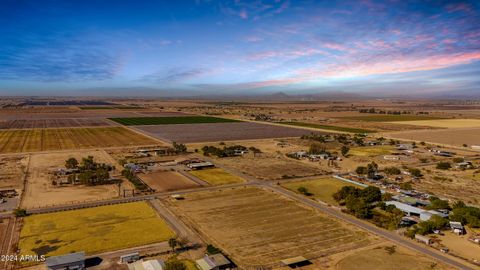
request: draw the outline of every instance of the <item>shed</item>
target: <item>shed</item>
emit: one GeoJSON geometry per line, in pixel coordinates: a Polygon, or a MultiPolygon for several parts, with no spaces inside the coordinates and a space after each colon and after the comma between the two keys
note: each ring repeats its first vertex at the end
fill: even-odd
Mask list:
{"type": "Polygon", "coordinates": [[[461,222],[450,221],[449,224],[453,232],[459,235],[461,235],[465,234],[465,229],[461,222]]]}
{"type": "Polygon", "coordinates": [[[433,215],[435,215],[439,216],[443,218],[447,218],[448,216],[448,214],[442,213],[438,211],[432,210],[427,210],[429,211],[424,211],[420,213],[420,219],[424,221],[426,221],[430,219],[433,215]]]}
{"type": "Polygon", "coordinates": [[[307,265],[310,265],[311,263],[309,260],[302,256],[298,256],[296,257],[295,257],[284,259],[280,261],[283,266],[288,266],[291,268],[295,268],[307,265]]]}
{"type": "Polygon", "coordinates": [[[123,263],[131,263],[139,260],[140,258],[139,253],[137,252],[136,252],[128,254],[124,255],[123,254],[120,258],[120,262],[123,263]]]}
{"type": "Polygon", "coordinates": [[[47,269],[52,270],[67,270],[65,269],[74,270],[81,270],[85,269],[85,252],[81,251],[83,252],[79,252],[63,255],[57,256],[53,256],[46,259],[45,264],[46,262],[47,269]]]}
{"type": "Polygon", "coordinates": [[[415,239],[419,242],[425,243],[426,245],[430,245],[432,243],[432,239],[426,236],[421,235],[419,234],[415,234],[415,239]]]}
{"type": "Polygon", "coordinates": [[[207,255],[203,258],[196,261],[197,266],[202,270],[216,270],[229,269],[232,267],[232,263],[222,254],[220,253],[216,253],[218,254],[211,255],[207,255]]]}

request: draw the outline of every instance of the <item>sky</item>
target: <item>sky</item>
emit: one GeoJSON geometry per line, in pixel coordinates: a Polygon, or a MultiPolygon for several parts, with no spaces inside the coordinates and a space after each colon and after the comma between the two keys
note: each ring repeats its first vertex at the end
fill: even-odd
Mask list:
{"type": "Polygon", "coordinates": [[[0,95],[87,95],[110,96],[137,95],[162,96],[268,94],[281,92],[289,94],[312,94],[329,92],[346,92],[381,96],[396,95],[462,94],[480,96],[480,1],[419,1],[397,0],[382,1],[366,0],[343,1],[261,0],[250,1],[236,0],[215,1],[203,0],[152,1],[34,0],[0,0],[0,95]]]}

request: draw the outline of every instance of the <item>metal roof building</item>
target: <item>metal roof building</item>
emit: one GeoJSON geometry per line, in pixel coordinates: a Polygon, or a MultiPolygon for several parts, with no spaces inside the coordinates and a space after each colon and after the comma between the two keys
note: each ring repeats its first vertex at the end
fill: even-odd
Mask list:
{"type": "Polygon", "coordinates": [[[222,254],[218,253],[219,254],[210,255],[196,261],[196,263],[201,270],[213,270],[228,269],[231,267],[232,263],[222,254]]]}
{"type": "Polygon", "coordinates": [[[45,264],[46,262],[47,269],[52,270],[81,270],[85,269],[85,252],[81,251],[83,252],[78,252],[65,255],[55,256],[50,257],[46,259],[45,264]]]}

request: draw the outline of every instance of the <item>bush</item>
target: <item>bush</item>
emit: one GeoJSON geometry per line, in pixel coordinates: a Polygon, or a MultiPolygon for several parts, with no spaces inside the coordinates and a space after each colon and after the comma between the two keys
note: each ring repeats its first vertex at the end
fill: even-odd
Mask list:
{"type": "Polygon", "coordinates": [[[14,210],[13,213],[16,217],[24,217],[28,216],[27,210],[26,209],[18,208],[14,210]]]}
{"type": "Polygon", "coordinates": [[[363,166],[358,166],[355,171],[356,171],[357,174],[363,175],[367,174],[368,170],[367,167],[363,166]]]}
{"type": "Polygon", "coordinates": [[[439,162],[438,164],[437,162],[436,168],[439,169],[443,170],[447,170],[451,168],[451,164],[448,162],[439,162]]]}
{"type": "Polygon", "coordinates": [[[393,167],[388,167],[384,168],[384,172],[388,175],[399,175],[401,173],[400,169],[397,168],[392,166],[393,167]]]}

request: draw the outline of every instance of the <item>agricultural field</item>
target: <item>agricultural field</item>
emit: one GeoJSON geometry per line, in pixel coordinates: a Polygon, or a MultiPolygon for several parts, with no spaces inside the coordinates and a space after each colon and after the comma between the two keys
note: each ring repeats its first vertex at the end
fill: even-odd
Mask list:
{"type": "Polygon", "coordinates": [[[214,162],[226,167],[238,170],[257,179],[264,180],[275,180],[298,177],[303,177],[321,175],[325,173],[323,170],[311,163],[303,162],[288,158],[281,154],[275,154],[266,153],[256,157],[251,156],[224,158],[216,158],[214,162]]]}
{"type": "Polygon", "coordinates": [[[428,143],[455,146],[463,146],[464,143],[468,146],[475,145],[480,145],[480,128],[468,128],[466,129],[456,129],[434,130],[428,130],[406,131],[381,134],[385,136],[385,137],[398,139],[402,140],[411,140],[419,142],[423,141],[428,143]]]}
{"type": "Polygon", "coordinates": [[[168,170],[161,170],[159,171],[151,172],[144,174],[140,174],[137,176],[151,188],[158,192],[164,192],[178,190],[195,188],[200,186],[186,177],[177,172],[168,170]]]}
{"type": "Polygon", "coordinates": [[[436,270],[445,270],[450,268],[427,257],[413,252],[411,250],[391,244],[383,243],[375,247],[352,252],[349,254],[340,254],[339,262],[334,262],[328,267],[325,269],[346,270],[369,270],[373,269],[378,270],[389,270],[393,269],[404,270],[423,270],[427,269],[436,270]]]}
{"type": "Polygon", "coordinates": [[[0,166],[1,170],[0,179],[0,188],[4,189],[21,189],[23,186],[23,178],[25,174],[28,162],[28,157],[24,156],[2,156],[0,159],[0,166]]]}
{"type": "Polygon", "coordinates": [[[332,177],[322,178],[310,180],[300,181],[295,181],[282,184],[282,186],[286,188],[295,192],[298,192],[298,188],[305,187],[311,195],[314,198],[332,205],[338,205],[338,203],[334,200],[332,196],[340,189],[345,186],[353,186],[358,188],[362,188],[361,186],[351,183],[339,180],[332,177]]]}
{"type": "Polygon", "coordinates": [[[129,126],[136,125],[163,125],[186,124],[209,123],[217,123],[236,122],[240,122],[237,120],[206,116],[178,116],[170,117],[167,116],[163,117],[143,117],[121,118],[108,118],[111,120],[123,125],[129,126]]]}
{"type": "Polygon", "coordinates": [[[0,153],[34,152],[38,151],[57,150],[76,149],[102,147],[129,146],[147,145],[156,144],[157,142],[147,137],[122,127],[99,127],[97,128],[73,128],[51,129],[6,130],[0,132],[0,153]]]}
{"type": "Polygon", "coordinates": [[[318,124],[299,122],[278,122],[281,124],[294,126],[305,127],[316,129],[345,132],[352,133],[371,133],[376,132],[373,130],[358,128],[349,127],[330,125],[318,124]]]}
{"type": "Polygon", "coordinates": [[[139,246],[165,241],[174,236],[174,232],[168,226],[146,202],[131,203],[68,211],[28,216],[23,219],[23,227],[20,234],[19,248],[21,254],[54,256],[66,254],[75,251],[84,251],[89,255],[132,247],[139,246]]]}
{"type": "Polygon", "coordinates": [[[182,216],[188,224],[194,224],[200,233],[210,239],[212,244],[216,245],[243,266],[247,268],[277,266],[279,265],[280,260],[297,256],[303,256],[310,259],[354,249],[371,244],[374,238],[366,233],[342,223],[308,207],[302,206],[287,198],[272,192],[257,188],[248,188],[244,187],[219,191],[203,192],[186,195],[185,200],[167,202],[174,211],[182,216]]]}
{"type": "Polygon", "coordinates": [[[317,133],[321,134],[323,132],[315,132],[303,129],[279,126],[280,125],[273,125],[249,122],[238,122],[234,123],[219,123],[197,124],[170,125],[158,126],[147,126],[137,127],[137,129],[163,140],[185,143],[211,142],[220,141],[243,140],[274,138],[299,137],[305,134],[313,133],[317,133]]]}
{"type": "Polygon", "coordinates": [[[357,147],[351,148],[349,152],[348,151],[348,155],[354,156],[365,157],[372,157],[382,155],[387,155],[391,153],[395,149],[391,146],[371,146],[367,147],[357,147]]]}
{"type": "Polygon", "coordinates": [[[373,115],[350,116],[346,116],[339,118],[341,119],[352,120],[356,121],[379,122],[387,122],[408,121],[429,120],[433,120],[442,119],[442,118],[430,116],[405,114],[401,115],[376,114],[371,114],[373,115]]]}
{"type": "Polygon", "coordinates": [[[190,174],[202,180],[207,182],[212,185],[223,185],[227,184],[240,183],[245,181],[241,178],[237,176],[231,174],[220,168],[213,168],[211,169],[195,170],[189,171],[190,174]]]}
{"type": "MultiPolygon", "coordinates": [[[[80,161],[88,156],[93,156],[96,162],[109,164],[115,166],[115,170],[111,172],[111,177],[122,179],[120,172],[122,167],[109,155],[105,152],[100,150],[87,150],[85,151],[76,151],[67,153],[63,152],[59,153],[39,153],[30,155],[29,171],[25,188],[25,192],[21,204],[21,208],[32,208],[66,204],[76,202],[89,201],[107,199],[118,197],[118,186],[115,184],[90,186],[78,185],[56,186],[52,184],[53,177],[52,172],[60,168],[64,168],[66,159],[73,157],[80,161]]],[[[131,183],[125,179],[121,185],[120,189],[132,189],[131,183]]]]}
{"type": "Polygon", "coordinates": [[[4,121],[0,122],[0,129],[36,129],[51,128],[74,127],[79,127],[110,126],[113,124],[102,119],[74,118],[69,119],[42,119],[20,120],[14,120],[4,121]]]}
{"type": "Polygon", "coordinates": [[[439,128],[480,128],[480,119],[441,119],[437,120],[425,120],[409,121],[405,121],[397,123],[397,124],[401,124],[421,126],[425,126],[439,128]]]}

